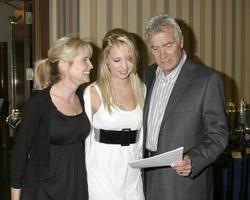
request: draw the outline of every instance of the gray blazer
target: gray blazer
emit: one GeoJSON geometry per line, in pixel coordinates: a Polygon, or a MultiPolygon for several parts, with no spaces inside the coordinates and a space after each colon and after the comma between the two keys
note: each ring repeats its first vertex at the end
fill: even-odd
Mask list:
{"type": "MultiPolygon", "coordinates": [[[[183,177],[178,175],[175,170],[170,167],[153,168],[145,170],[145,177],[146,183],[145,194],[147,200],[213,200],[213,178],[211,165],[224,150],[227,145],[228,139],[228,134],[224,103],[224,92],[223,82],[219,75],[211,68],[195,63],[187,58],[184,64],[175,84],[168,103],[163,117],[159,134],[157,154],[172,150],[179,147],[184,146],[184,153],[190,155],[192,162],[192,174],[188,177],[183,177]]],[[[144,76],[147,92],[144,109],[144,118],[143,122],[144,136],[144,148],[147,135],[147,126],[149,106],[151,94],[155,80],[155,72],[157,68],[156,63],[146,69],[144,76]]]]}

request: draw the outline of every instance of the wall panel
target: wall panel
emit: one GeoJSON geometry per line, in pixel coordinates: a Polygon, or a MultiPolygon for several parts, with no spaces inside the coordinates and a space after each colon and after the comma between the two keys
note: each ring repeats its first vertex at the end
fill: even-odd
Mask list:
{"type": "Polygon", "coordinates": [[[122,27],[122,0],[113,0],[112,2],[113,10],[112,15],[113,23],[113,27],[122,27]]]}
{"type": "Polygon", "coordinates": [[[156,3],[156,13],[162,13],[166,12],[164,11],[165,3],[164,2],[166,1],[162,0],[157,0],[156,3]]]}
{"type": "Polygon", "coordinates": [[[137,23],[137,7],[138,1],[130,0],[128,0],[128,31],[132,32],[136,32],[138,24],[137,23]]]}
{"type": "Polygon", "coordinates": [[[144,27],[144,25],[147,20],[151,15],[152,11],[151,2],[151,0],[143,0],[142,3],[142,23],[138,25],[142,28],[141,29],[140,31],[141,35],[143,35],[144,27]]]}
{"type": "Polygon", "coordinates": [[[197,42],[201,40],[201,5],[202,1],[197,0],[193,0],[193,5],[192,3],[193,9],[192,7],[193,13],[189,13],[192,14],[192,24],[194,33],[196,49],[195,50],[195,55],[201,55],[201,50],[200,52],[201,46],[201,42],[197,42]]]}
{"type": "Polygon", "coordinates": [[[242,89],[241,87],[242,83],[241,81],[242,75],[242,71],[244,68],[242,61],[242,54],[243,52],[241,40],[242,40],[241,35],[242,37],[242,29],[243,27],[241,26],[242,16],[241,11],[242,13],[241,6],[242,1],[235,1],[235,22],[234,31],[235,49],[235,58],[234,62],[235,72],[233,75],[234,80],[238,83],[237,86],[235,93],[242,97],[243,93],[242,89]]]}
{"type": "Polygon", "coordinates": [[[168,1],[168,6],[169,10],[168,11],[171,16],[175,18],[179,17],[177,15],[178,4],[178,0],[168,0],[169,2],[168,1]]]}
{"type": "Polygon", "coordinates": [[[90,29],[91,39],[93,43],[97,44],[97,22],[98,24],[97,17],[97,0],[91,0],[90,3],[90,29]]]}
{"type": "Polygon", "coordinates": [[[225,39],[225,49],[222,50],[225,52],[225,71],[223,71],[224,74],[226,78],[223,80],[225,80],[226,90],[225,94],[227,99],[231,99],[233,96],[233,91],[235,87],[235,85],[232,78],[233,76],[234,71],[233,70],[233,55],[233,31],[232,32],[233,25],[232,21],[233,21],[232,17],[233,12],[232,11],[233,2],[231,2],[235,0],[226,0],[225,5],[226,13],[225,22],[224,20],[225,28],[225,33],[227,33],[223,36],[225,39]]]}
{"type": "Polygon", "coordinates": [[[205,18],[203,22],[205,24],[203,25],[204,31],[204,37],[202,39],[204,40],[203,43],[202,49],[204,50],[204,56],[203,60],[207,65],[211,66],[211,59],[212,53],[211,55],[212,47],[211,43],[212,37],[211,31],[212,29],[212,18],[211,20],[212,12],[212,2],[207,0],[203,2],[204,4],[205,9],[203,13],[205,16],[205,18]]]}
{"type": "Polygon", "coordinates": [[[51,38],[49,39],[50,41],[50,45],[58,38],[57,33],[58,31],[57,24],[61,23],[60,22],[57,16],[58,6],[57,7],[57,2],[56,0],[52,1],[51,0],[49,1],[50,11],[49,9],[50,17],[49,15],[50,21],[50,25],[49,23],[50,31],[49,30],[50,34],[49,36],[51,38]]]}
{"type": "Polygon", "coordinates": [[[86,39],[90,39],[91,37],[91,20],[89,20],[91,16],[91,5],[90,1],[92,0],[79,0],[79,34],[82,38],[86,39]]]}
{"type": "MultiPolygon", "coordinates": [[[[78,32],[82,38],[89,38],[97,47],[101,46],[102,38],[107,31],[115,27],[121,27],[126,29],[131,32],[136,33],[139,37],[143,38],[144,25],[149,16],[158,13],[168,13],[178,19],[183,30],[185,48],[188,54],[197,60],[212,67],[222,74],[225,84],[226,100],[232,99],[236,104],[242,96],[249,104],[250,101],[250,23],[246,23],[250,17],[250,0],[244,0],[237,1],[233,0],[72,0],[50,0],[50,17],[51,21],[50,32],[50,41],[52,42],[57,38],[63,35],[70,33],[78,32]]],[[[147,61],[145,65],[154,61],[150,57],[147,61]]]]}
{"type": "Polygon", "coordinates": [[[98,26],[97,27],[97,45],[100,46],[101,46],[102,42],[102,38],[103,38],[107,31],[107,0],[103,0],[101,1],[97,1],[97,21],[98,26]],[[102,22],[100,23],[98,23],[98,22],[102,22]]]}
{"type": "Polygon", "coordinates": [[[244,77],[245,85],[245,93],[244,97],[250,102],[250,36],[250,25],[249,21],[250,15],[250,2],[249,0],[245,2],[245,10],[244,14],[245,14],[244,18],[245,26],[245,38],[243,38],[243,40],[245,43],[245,62],[245,73],[244,77]]]}
{"type": "Polygon", "coordinates": [[[215,59],[214,57],[216,69],[219,71],[221,71],[222,67],[222,41],[222,21],[222,1],[215,1],[215,19],[215,44],[214,53],[215,59]]]}

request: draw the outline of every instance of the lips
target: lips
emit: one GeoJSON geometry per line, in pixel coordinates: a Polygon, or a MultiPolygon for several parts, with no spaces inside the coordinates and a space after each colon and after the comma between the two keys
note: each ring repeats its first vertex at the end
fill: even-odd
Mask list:
{"type": "Polygon", "coordinates": [[[161,60],[161,63],[166,64],[171,62],[171,60],[161,60]]]}
{"type": "Polygon", "coordinates": [[[128,71],[124,71],[126,72],[118,72],[123,75],[127,75],[128,73],[128,71]]]}

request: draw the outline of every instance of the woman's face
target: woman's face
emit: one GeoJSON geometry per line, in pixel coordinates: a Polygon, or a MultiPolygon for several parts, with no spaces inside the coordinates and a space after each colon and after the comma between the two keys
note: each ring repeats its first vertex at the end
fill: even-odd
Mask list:
{"type": "Polygon", "coordinates": [[[106,61],[108,67],[111,74],[111,77],[115,79],[123,79],[121,80],[127,79],[132,70],[133,70],[134,64],[133,64],[131,56],[129,56],[129,51],[127,46],[126,45],[122,45],[116,46],[118,45],[113,45],[110,50],[109,54],[106,61]]]}
{"type": "Polygon", "coordinates": [[[83,52],[74,58],[72,65],[68,67],[68,73],[67,73],[70,80],[77,85],[81,85],[82,84],[90,81],[90,72],[93,67],[92,63],[90,62],[90,58],[86,55],[87,54],[83,52]]]}

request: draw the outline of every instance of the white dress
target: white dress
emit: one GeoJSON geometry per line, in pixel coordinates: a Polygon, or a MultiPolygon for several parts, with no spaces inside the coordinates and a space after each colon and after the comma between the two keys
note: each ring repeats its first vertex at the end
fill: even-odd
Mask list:
{"type": "Polygon", "coordinates": [[[101,93],[99,87],[94,83],[85,89],[84,95],[85,109],[88,116],[91,122],[92,128],[89,136],[86,138],[85,143],[86,163],[88,184],[89,196],[89,200],[144,200],[143,187],[142,183],[141,170],[132,168],[129,166],[128,162],[134,160],[142,158],[142,143],[143,139],[142,124],[142,110],[138,105],[133,111],[124,111],[116,107],[112,107],[112,113],[110,113],[105,109],[103,103],[97,112],[91,117],[90,87],[94,86],[101,98],[101,93]],[[118,144],[107,144],[96,141],[95,136],[95,129],[116,130],[121,130],[125,128],[129,128],[132,130],[140,130],[136,143],[128,146],[122,146],[118,144]]]}

